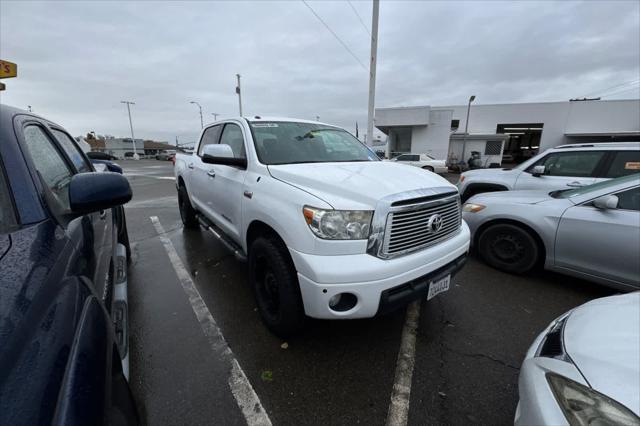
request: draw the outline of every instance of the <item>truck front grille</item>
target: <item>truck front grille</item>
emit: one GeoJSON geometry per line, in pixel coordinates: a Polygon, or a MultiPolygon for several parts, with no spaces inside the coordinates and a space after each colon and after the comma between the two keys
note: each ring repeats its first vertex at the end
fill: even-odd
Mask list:
{"type": "Polygon", "coordinates": [[[435,244],[448,238],[457,233],[461,225],[461,216],[460,199],[457,193],[449,193],[437,198],[431,198],[427,200],[420,199],[411,204],[409,199],[392,208],[388,214],[382,251],[383,257],[391,257],[419,250],[435,244]]]}

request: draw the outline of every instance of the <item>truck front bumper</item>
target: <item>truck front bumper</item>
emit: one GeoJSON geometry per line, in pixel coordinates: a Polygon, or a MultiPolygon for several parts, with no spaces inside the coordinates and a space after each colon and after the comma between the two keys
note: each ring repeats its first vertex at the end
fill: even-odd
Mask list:
{"type": "Polygon", "coordinates": [[[305,312],[308,316],[323,319],[347,319],[372,317],[379,313],[384,313],[426,296],[430,281],[455,273],[461,268],[469,248],[470,232],[463,220],[460,231],[454,236],[438,244],[408,255],[386,260],[366,254],[331,256],[312,255],[289,249],[297,271],[305,312]],[[353,307],[343,311],[332,309],[328,303],[333,296],[346,293],[354,295],[357,301],[353,307]]]}

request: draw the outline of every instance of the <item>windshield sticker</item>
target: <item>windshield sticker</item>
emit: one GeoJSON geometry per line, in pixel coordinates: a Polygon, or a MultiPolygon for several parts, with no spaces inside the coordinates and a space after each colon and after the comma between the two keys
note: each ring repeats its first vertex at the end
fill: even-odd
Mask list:
{"type": "Polygon", "coordinates": [[[625,169],[628,170],[640,170],[640,162],[626,162],[625,165],[625,169]]]}
{"type": "Polygon", "coordinates": [[[277,128],[279,124],[275,123],[252,123],[252,126],[256,128],[277,128]]]}

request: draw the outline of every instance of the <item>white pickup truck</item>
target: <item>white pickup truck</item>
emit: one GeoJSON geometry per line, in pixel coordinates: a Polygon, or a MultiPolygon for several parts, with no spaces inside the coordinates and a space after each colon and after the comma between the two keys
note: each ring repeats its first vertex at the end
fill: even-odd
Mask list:
{"type": "Polygon", "coordinates": [[[224,120],[205,126],[193,155],[177,154],[175,172],[181,216],[185,227],[203,227],[210,231],[242,260],[248,260],[250,281],[255,290],[257,306],[265,323],[272,332],[284,336],[300,330],[306,316],[325,319],[365,318],[388,312],[420,298],[430,298],[449,288],[450,278],[463,266],[469,246],[469,229],[461,218],[460,199],[455,186],[433,173],[378,159],[377,155],[345,130],[331,125],[295,119],[254,117],[224,120]]]}

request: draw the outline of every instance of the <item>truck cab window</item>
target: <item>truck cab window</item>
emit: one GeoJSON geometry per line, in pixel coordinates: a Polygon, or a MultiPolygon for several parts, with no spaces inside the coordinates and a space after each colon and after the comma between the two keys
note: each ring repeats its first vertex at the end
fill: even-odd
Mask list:
{"type": "Polygon", "coordinates": [[[92,168],[85,159],[76,144],[71,138],[71,137],[64,132],[56,129],[51,129],[51,131],[79,173],[91,172],[92,168]]]}
{"type": "Polygon", "coordinates": [[[202,156],[203,150],[206,145],[217,144],[218,142],[222,125],[217,125],[208,128],[204,131],[198,149],[198,156],[202,156]]]}
{"type": "Polygon", "coordinates": [[[33,125],[29,125],[24,130],[24,137],[28,151],[33,162],[41,177],[63,209],[67,210],[70,208],[68,191],[70,182],[73,174],[61,155],[55,147],[53,143],[39,126],[33,125]]]}
{"type": "Polygon", "coordinates": [[[234,124],[226,124],[222,133],[220,140],[220,144],[226,144],[230,146],[233,152],[235,158],[246,158],[243,134],[239,126],[234,124]]]}

